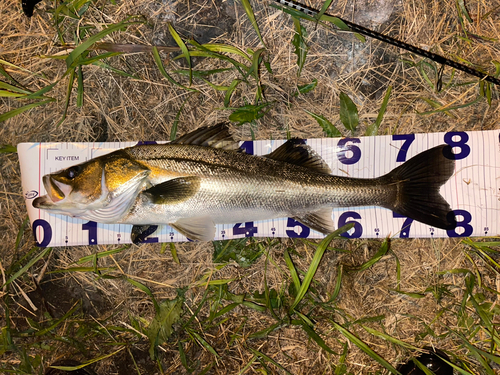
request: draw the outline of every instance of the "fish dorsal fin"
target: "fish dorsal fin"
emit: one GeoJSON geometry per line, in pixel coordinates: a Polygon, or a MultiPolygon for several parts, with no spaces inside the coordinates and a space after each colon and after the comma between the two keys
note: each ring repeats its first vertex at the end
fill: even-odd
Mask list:
{"type": "Polygon", "coordinates": [[[171,144],[195,145],[230,150],[235,150],[239,147],[238,143],[234,140],[229,132],[229,128],[227,123],[220,123],[213,126],[206,126],[195,130],[182,136],[176,140],[172,141],[171,144]]]}
{"type": "Polygon", "coordinates": [[[178,231],[189,239],[203,241],[210,241],[214,240],[216,229],[215,224],[210,217],[197,217],[191,218],[180,219],[173,223],[169,223],[169,225],[178,231]]]}
{"type": "Polygon", "coordinates": [[[325,208],[299,217],[294,217],[294,219],[316,231],[320,232],[324,234],[328,234],[334,231],[334,224],[332,218],[332,208],[325,208]]]}
{"type": "Polygon", "coordinates": [[[184,201],[192,197],[200,189],[200,177],[196,176],[190,176],[186,177],[181,177],[165,181],[165,182],[158,184],[144,191],[143,194],[151,195],[151,201],[155,204],[172,204],[184,201]]]}
{"type": "Polygon", "coordinates": [[[265,155],[265,157],[275,160],[301,166],[317,173],[327,174],[331,174],[331,169],[316,151],[313,150],[310,146],[306,145],[302,139],[294,138],[289,140],[269,154],[265,155]]]}

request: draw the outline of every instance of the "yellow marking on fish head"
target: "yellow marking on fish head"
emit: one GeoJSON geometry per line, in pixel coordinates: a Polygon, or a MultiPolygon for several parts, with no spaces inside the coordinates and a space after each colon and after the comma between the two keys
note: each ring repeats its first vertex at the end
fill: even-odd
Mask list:
{"type": "Polygon", "coordinates": [[[150,169],[136,161],[129,158],[127,154],[118,152],[103,156],[104,162],[104,178],[106,185],[108,191],[113,194],[117,194],[124,189],[128,189],[130,184],[136,184],[151,173],[150,169]]]}
{"type": "Polygon", "coordinates": [[[49,196],[54,203],[62,200],[71,196],[73,199],[77,198],[78,202],[83,204],[92,202],[100,198],[102,190],[101,182],[102,178],[102,164],[100,159],[93,159],[85,163],[71,167],[56,173],[44,176],[43,181],[49,196]]]}

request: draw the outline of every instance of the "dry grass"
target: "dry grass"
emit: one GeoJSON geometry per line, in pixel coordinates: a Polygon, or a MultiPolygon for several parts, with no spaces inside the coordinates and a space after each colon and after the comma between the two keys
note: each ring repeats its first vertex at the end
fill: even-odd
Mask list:
{"type": "MultiPolygon", "coordinates": [[[[220,269],[212,260],[212,243],[176,244],[180,265],[159,243],[134,246],[99,260],[96,266],[114,268],[100,273],[91,272],[49,273],[73,266],[82,257],[114,248],[105,246],[55,249],[8,289],[12,329],[23,331],[35,322],[47,321],[43,311],[60,318],[79,298],[84,302],[78,313],[49,335],[53,339],[58,335],[71,337],[72,342],[56,341],[16,341],[18,348],[26,347],[30,356],[41,355],[41,369],[61,358],[71,357],[83,361],[114,352],[113,342],[127,342],[122,351],[93,365],[97,374],[161,373],[157,365],[149,359],[147,337],[136,331],[153,319],[155,309],[149,296],[125,281],[126,276],[147,285],[158,301],[176,297],[179,288],[186,288],[183,320],[189,320],[207,292],[212,297],[190,323],[221,356],[216,357],[181,329],[160,348],[163,373],[186,374],[177,343],[181,342],[195,374],[212,364],[207,374],[237,374],[255,357],[250,348],[265,354],[294,374],[331,374],[341,362],[341,353],[347,347],[346,370],[353,373],[373,373],[383,368],[334,329],[332,322],[349,323],[349,328],[392,365],[407,359],[411,352],[367,333],[354,320],[382,316],[379,321],[366,321],[366,325],[419,348],[430,344],[474,362],[463,345],[448,331],[462,327],[460,305],[464,297],[466,274],[439,274],[450,269],[467,269],[481,277],[482,285],[492,290],[484,293],[484,301],[498,304],[500,276],[473,255],[467,258],[467,246],[455,240],[414,240],[392,240],[391,251],[367,271],[357,272],[346,268],[364,263],[380,248],[380,242],[368,240],[336,240],[334,245],[349,252],[326,252],[315,278],[316,299],[307,306],[324,341],[337,354],[327,354],[300,327],[290,325],[274,331],[265,339],[251,339],[251,335],[277,322],[268,311],[260,312],[241,305],[210,323],[210,306],[217,309],[217,287],[195,286],[204,276],[208,280],[235,279],[227,285],[232,294],[264,293],[266,287],[285,293],[291,281],[283,253],[290,247],[296,268],[306,272],[315,250],[299,241],[284,240],[272,247],[262,242],[268,253],[247,269],[233,262],[220,269]],[[326,309],[321,305],[334,290],[339,265],[346,269],[338,298],[326,309]],[[422,299],[395,292],[399,288],[404,292],[422,293],[422,299]],[[400,263],[401,279],[397,276],[396,255],[400,263]],[[37,288],[35,280],[45,273],[42,283],[37,288]],[[131,331],[117,331],[109,327],[127,328],[131,331]]],[[[498,93],[495,88],[491,106],[485,99],[456,110],[425,115],[418,114],[432,109],[423,97],[439,103],[446,108],[472,102],[478,95],[479,87],[474,78],[456,72],[451,86],[436,94],[416,68],[401,62],[401,51],[370,39],[362,45],[349,33],[335,33],[305,21],[309,53],[300,78],[291,40],[295,29],[289,16],[269,6],[270,1],[251,1],[267,48],[266,57],[272,68],[272,75],[262,68],[260,79],[266,100],[275,104],[253,129],[257,139],[286,138],[287,132],[303,138],[324,136],[321,129],[302,109],[324,115],[348,136],[339,119],[339,92],[346,92],[358,106],[361,121],[358,135],[375,121],[387,86],[393,86],[391,99],[379,134],[497,129],[498,93]],[[297,85],[309,83],[316,79],[318,86],[306,95],[295,96],[297,85]]],[[[41,57],[64,52],[51,19],[52,0],[40,3],[31,20],[21,14],[19,0],[0,1],[0,58],[28,71],[12,67],[4,68],[20,85],[34,91],[62,79],[48,95],[57,100],[14,117],[0,124],[0,144],[16,145],[21,142],[168,139],[172,125],[180,108],[179,133],[227,119],[231,111],[223,109],[224,92],[214,90],[198,78],[193,81],[194,94],[169,83],[159,72],[150,53],[131,53],[108,59],[109,64],[138,78],[125,77],[93,65],[84,66],[84,102],[81,108],[76,107],[76,82],[66,120],[60,125],[67,89],[65,61],[41,57]]],[[[412,2],[381,0],[338,0],[330,12],[424,48],[495,70],[490,62],[500,59],[500,16],[496,0],[481,0],[467,3],[473,22],[467,24],[470,41],[464,40],[453,0],[412,2]]],[[[258,49],[260,42],[240,3],[234,0],[144,1],[112,3],[101,0],[90,6],[79,26],[92,26],[91,35],[103,29],[104,24],[118,23],[130,15],[142,15],[147,22],[107,36],[104,41],[118,43],[175,45],[164,22],[171,21],[184,38],[193,37],[200,42],[225,43],[242,49],[258,49]]],[[[0,267],[5,273],[34,244],[31,232],[25,231],[19,249],[15,250],[16,237],[25,215],[18,162],[15,154],[0,154],[0,267]]],[[[231,98],[231,108],[254,102],[255,80],[239,86],[231,98]]],[[[272,363],[254,361],[245,373],[284,373],[272,363]]],[[[209,70],[229,66],[216,59],[194,58],[195,70],[209,70]]],[[[7,351],[0,359],[0,369],[24,363],[18,351],[7,351]]],[[[229,85],[238,75],[233,71],[216,74],[210,81],[217,85],[229,85]]],[[[169,72],[186,66],[167,53],[160,53],[169,72]]],[[[64,41],[71,43],[78,23],[64,20],[64,41]]],[[[1,98],[0,114],[22,105],[14,99],[1,98]]],[[[250,126],[234,127],[236,139],[250,139],[250,126]]],[[[469,337],[477,346],[486,347],[487,337],[469,337]]],[[[449,82],[451,70],[444,69],[443,83],[449,82]]],[[[420,62],[419,56],[404,55],[405,60],[420,62]]],[[[5,311],[7,296],[0,290],[3,300],[0,310],[5,311]]],[[[472,308],[467,305],[472,321],[479,321],[472,308]]],[[[323,1],[306,1],[319,10],[323,1]]],[[[5,314],[0,313],[2,327],[6,326],[5,314]]],[[[187,77],[175,77],[187,85],[187,77]]],[[[492,321],[498,325],[498,315],[493,314],[492,321]]],[[[90,261],[81,266],[93,267],[90,261]]]]}

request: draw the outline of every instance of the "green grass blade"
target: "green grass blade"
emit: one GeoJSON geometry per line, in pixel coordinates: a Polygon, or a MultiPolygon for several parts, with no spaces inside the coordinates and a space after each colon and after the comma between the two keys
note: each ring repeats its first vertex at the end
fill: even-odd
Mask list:
{"type": "Polygon", "coordinates": [[[389,239],[385,238],[378,251],[374,254],[372,258],[360,266],[358,267],[353,267],[352,270],[361,271],[363,271],[369,268],[376,263],[384,256],[385,256],[389,249],[389,239]]]}
{"type": "Polygon", "coordinates": [[[60,318],[58,319],[53,323],[49,326],[43,329],[36,332],[34,336],[43,336],[53,330],[58,326],[63,323],[67,323],[68,318],[78,309],[81,307],[80,302],[76,302],[73,307],[60,318]]]}
{"type": "Polygon", "coordinates": [[[197,341],[208,351],[215,356],[215,357],[220,358],[219,354],[214,349],[200,334],[193,330],[187,327],[185,328],[187,332],[187,333],[197,341]]]}
{"type": "Polygon", "coordinates": [[[266,46],[265,42],[264,42],[257,23],[255,17],[252,7],[249,1],[250,0],[241,0],[241,2],[249,19],[259,38],[263,46],[266,47],[266,46]]]}
{"type": "Polygon", "coordinates": [[[283,371],[287,374],[292,375],[292,374],[281,365],[268,356],[261,352],[255,349],[249,347],[248,349],[256,356],[259,357],[268,362],[271,363],[283,371]]]}
{"type": "Polygon", "coordinates": [[[135,24],[143,23],[138,21],[128,22],[132,17],[130,17],[125,20],[121,22],[112,25],[92,36],[79,45],[70,53],[66,59],[66,63],[68,71],[75,67],[78,63],[78,58],[94,44],[109,34],[116,31],[121,30],[135,24]]]}
{"type": "Polygon", "coordinates": [[[308,289],[319,266],[319,264],[329,244],[334,238],[339,236],[343,233],[351,229],[355,224],[347,224],[325,237],[317,247],[317,248],[310,265],[295,299],[295,300],[290,308],[290,313],[294,310],[304,297],[308,289]]]}
{"type": "Polygon", "coordinates": [[[17,152],[17,148],[15,146],[9,145],[0,145],[0,153],[15,153],[17,152]]]}
{"type": "Polygon", "coordinates": [[[31,94],[32,92],[28,90],[24,89],[18,87],[7,83],[2,81],[0,81],[0,89],[3,89],[20,94],[31,94]]]}
{"type": "Polygon", "coordinates": [[[109,52],[94,56],[83,58],[80,57],[78,61],[78,66],[85,65],[89,65],[93,64],[97,61],[103,60],[110,57],[117,56],[121,55],[121,53],[113,52],[109,52]]]}
{"type": "Polygon", "coordinates": [[[235,308],[241,304],[239,303],[232,303],[219,310],[215,315],[214,313],[213,319],[217,318],[223,315],[224,315],[235,308]]]}
{"type": "Polygon", "coordinates": [[[76,263],[79,264],[86,263],[84,262],[92,261],[95,256],[98,259],[121,252],[124,250],[128,249],[131,245],[126,245],[121,247],[114,249],[101,252],[80,258],[76,263]]]}
{"type": "Polygon", "coordinates": [[[327,10],[330,6],[333,0],[326,0],[323,4],[320,10],[315,17],[318,21],[319,21],[326,12],[327,10]]]}
{"type": "Polygon", "coordinates": [[[226,92],[224,102],[224,107],[228,107],[230,103],[230,101],[232,94],[236,88],[242,81],[243,80],[235,79],[234,79],[229,86],[228,90],[226,92]]]}
{"type": "Polygon", "coordinates": [[[299,85],[297,86],[298,92],[294,94],[294,96],[298,96],[300,94],[305,94],[311,91],[316,87],[318,82],[317,79],[313,79],[311,83],[303,85],[299,85]]]}
{"type": "MultiPolygon", "coordinates": [[[[320,17],[320,21],[323,21],[328,22],[333,24],[341,30],[346,31],[351,31],[351,30],[343,20],[337,17],[324,14],[320,17]]],[[[366,42],[366,40],[364,36],[358,33],[353,33],[356,38],[362,42],[366,42]]]]}
{"type": "Polygon", "coordinates": [[[180,260],[179,260],[176,248],[174,243],[171,242],[170,244],[170,248],[171,254],[175,263],[180,264],[180,260]]]}
{"type": "Polygon", "coordinates": [[[188,65],[189,73],[189,85],[193,84],[192,83],[192,66],[190,54],[188,49],[186,45],[179,35],[170,23],[168,23],[168,28],[171,35],[177,44],[181,49],[188,65]]]}
{"type": "Polygon", "coordinates": [[[0,97],[6,97],[17,98],[26,97],[26,94],[13,93],[13,92],[5,90],[0,90],[0,97]]]}
{"type": "Polygon", "coordinates": [[[7,112],[0,115],[0,122],[6,121],[8,119],[18,115],[31,109],[40,106],[45,105],[49,103],[54,101],[54,99],[47,99],[49,100],[45,100],[34,103],[29,104],[24,106],[7,112]]]}
{"type": "Polygon", "coordinates": [[[257,88],[256,92],[255,101],[256,105],[259,102],[262,97],[262,88],[260,82],[259,72],[259,68],[262,57],[262,55],[265,51],[264,49],[260,49],[256,51],[255,51],[253,55],[252,63],[252,67],[249,73],[253,73],[254,76],[257,84],[257,88]]]}
{"type": "Polygon", "coordinates": [[[53,83],[49,85],[48,85],[41,89],[25,97],[25,99],[32,99],[43,98],[43,95],[47,92],[53,89],[55,85],[56,85],[60,82],[58,81],[57,81],[53,83]]]}
{"type": "Polygon", "coordinates": [[[374,351],[365,343],[355,335],[337,323],[333,321],[331,321],[334,327],[345,337],[374,360],[380,364],[389,371],[394,374],[401,375],[394,367],[374,351]]]}
{"type": "Polygon", "coordinates": [[[76,106],[80,109],[83,105],[84,92],[83,75],[82,67],[83,66],[79,65],[76,72],[78,85],[77,90],[77,101],[76,106]]]}
{"type": "Polygon", "coordinates": [[[298,320],[293,320],[292,323],[300,325],[311,339],[317,343],[322,349],[331,354],[336,354],[325,342],[313,328],[305,322],[298,320]]]}
{"type": "Polygon", "coordinates": [[[376,120],[372,125],[368,126],[368,127],[365,134],[367,136],[372,136],[377,135],[380,125],[383,119],[384,115],[386,111],[392,89],[392,86],[389,86],[386,91],[383,101],[376,120]]]}
{"type": "MultiPolygon", "coordinates": [[[[178,126],[179,121],[180,117],[181,114],[187,101],[188,101],[189,97],[185,99],[176,115],[176,116],[173,122],[170,133],[170,141],[174,141],[176,139],[178,126]]],[[[174,260],[177,258],[177,262],[178,264],[178,260],[176,252],[174,260]]],[[[174,249],[175,251],[175,247],[174,245],[174,249]]]]}
{"type": "Polygon", "coordinates": [[[153,46],[153,56],[156,64],[158,68],[161,73],[168,81],[177,86],[189,91],[197,91],[197,90],[190,88],[186,87],[175,80],[168,74],[162,62],[157,48],[153,46]]]}
{"type": "Polygon", "coordinates": [[[359,120],[358,111],[357,107],[347,94],[341,92],[339,96],[340,100],[340,113],[339,111],[341,122],[344,124],[345,128],[353,132],[355,131],[358,124],[359,124],[359,120]]]}
{"type": "Polygon", "coordinates": [[[122,70],[113,67],[103,61],[99,60],[94,62],[93,61],[92,65],[97,66],[103,69],[109,70],[119,75],[127,78],[140,79],[140,77],[136,75],[132,74],[130,74],[122,70]]]}
{"type": "Polygon", "coordinates": [[[36,256],[30,260],[29,260],[27,264],[25,265],[11,276],[0,288],[1,289],[7,286],[15,280],[22,275],[29,269],[37,262],[49,253],[52,249],[53,248],[46,248],[42,251],[36,256]]]}
{"type": "Polygon", "coordinates": [[[290,271],[295,288],[295,292],[299,290],[301,286],[300,280],[296,269],[291,258],[287,249],[285,249],[284,254],[284,259],[290,271]]]}
{"type": "Polygon", "coordinates": [[[212,44],[208,43],[210,44],[205,44],[201,45],[203,48],[209,51],[221,53],[232,53],[240,56],[251,62],[252,60],[250,56],[240,49],[236,47],[230,45],[224,44],[212,44]]]}
{"type": "Polygon", "coordinates": [[[56,127],[63,123],[67,115],[67,113],[69,106],[72,91],[76,72],[76,68],[72,68],[69,73],[68,86],[66,92],[66,97],[64,105],[63,114],[61,118],[57,124],[56,123],[56,127]]]}
{"type": "MultiPolygon", "coordinates": [[[[17,235],[14,249],[17,250],[19,247],[19,245],[23,236],[28,223],[29,223],[29,217],[26,217],[23,221],[21,225],[17,235]]],[[[0,151],[1,153],[1,149],[0,151]]]]}
{"type": "Polygon", "coordinates": [[[274,331],[282,326],[282,324],[280,323],[275,323],[268,327],[263,330],[256,332],[253,333],[248,336],[249,339],[262,339],[268,337],[268,335],[274,331]]]}
{"type": "Polygon", "coordinates": [[[342,137],[342,133],[327,119],[323,116],[322,115],[318,115],[314,113],[304,109],[305,112],[315,119],[325,132],[328,138],[329,137],[342,137]]]}
{"type": "Polygon", "coordinates": [[[241,370],[238,374],[239,375],[241,375],[245,373],[258,358],[258,357],[254,355],[249,361],[241,370]]]}
{"type": "Polygon", "coordinates": [[[294,45],[295,49],[294,53],[296,54],[297,58],[297,64],[299,68],[297,74],[298,77],[300,77],[303,67],[305,63],[309,47],[307,45],[305,39],[307,36],[307,32],[305,28],[301,24],[299,19],[293,16],[293,20],[295,29],[295,33],[292,40],[292,44],[294,45]]]}
{"type": "Polygon", "coordinates": [[[363,325],[360,326],[367,331],[369,333],[375,336],[379,337],[383,339],[399,346],[402,347],[412,350],[418,350],[420,349],[410,344],[408,344],[402,341],[384,333],[371,328],[363,325]]]}
{"type": "Polygon", "coordinates": [[[138,289],[142,291],[150,297],[153,303],[156,313],[156,314],[160,314],[160,308],[153,294],[149,288],[143,284],[134,280],[130,278],[127,277],[124,279],[138,289]]]}
{"type": "Polygon", "coordinates": [[[107,358],[112,357],[126,348],[126,346],[122,346],[122,347],[114,352],[104,355],[98,357],[85,362],[79,365],[75,366],[48,366],[51,368],[57,369],[65,371],[73,371],[84,368],[85,367],[93,363],[95,363],[107,358]]]}
{"type": "Polygon", "coordinates": [[[338,297],[341,287],[342,278],[343,272],[343,266],[344,265],[340,264],[337,269],[337,275],[335,283],[335,287],[333,292],[328,302],[329,303],[333,302],[338,297]]]}

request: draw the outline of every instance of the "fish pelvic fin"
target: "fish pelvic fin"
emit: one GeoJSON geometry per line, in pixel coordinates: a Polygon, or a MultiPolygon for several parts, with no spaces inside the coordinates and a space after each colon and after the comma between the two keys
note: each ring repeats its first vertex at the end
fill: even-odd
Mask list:
{"type": "Polygon", "coordinates": [[[288,163],[306,168],[314,172],[324,174],[331,174],[331,169],[318,153],[305,143],[304,140],[298,138],[294,138],[289,140],[272,152],[266,155],[267,158],[288,163]]]}
{"type": "Polygon", "coordinates": [[[392,200],[383,206],[397,213],[434,227],[449,230],[454,229],[457,224],[456,219],[448,202],[440,195],[440,187],[447,182],[454,172],[455,166],[455,160],[449,157],[452,153],[450,145],[440,145],[417,155],[381,178],[381,183],[395,187],[392,200]]]}
{"type": "Polygon", "coordinates": [[[189,239],[193,240],[206,241],[210,241],[214,240],[215,235],[216,231],[215,224],[210,217],[196,217],[194,218],[179,219],[174,223],[169,223],[170,226],[185,236],[189,239]]]}
{"type": "Polygon", "coordinates": [[[158,225],[134,225],[131,231],[131,240],[133,244],[137,245],[145,241],[148,236],[152,234],[158,229],[158,225]]]}

